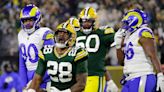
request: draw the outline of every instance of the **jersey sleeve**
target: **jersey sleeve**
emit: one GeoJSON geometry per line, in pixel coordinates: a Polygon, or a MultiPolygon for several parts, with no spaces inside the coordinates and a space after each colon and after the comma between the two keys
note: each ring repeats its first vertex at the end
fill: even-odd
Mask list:
{"type": "Polygon", "coordinates": [[[114,36],[115,32],[113,28],[109,27],[105,28],[103,31],[104,33],[102,34],[104,34],[103,38],[103,42],[107,45],[109,46],[113,41],[114,43],[114,36]]]}
{"type": "Polygon", "coordinates": [[[49,30],[45,32],[42,39],[43,41],[43,46],[46,45],[54,45],[54,33],[51,31],[49,30]]]}
{"type": "Polygon", "coordinates": [[[80,51],[76,54],[75,61],[77,64],[77,68],[76,72],[77,74],[82,73],[87,73],[88,71],[87,65],[88,53],[86,50],[82,49],[80,49],[80,51]]]}
{"type": "Polygon", "coordinates": [[[152,38],[154,38],[154,34],[153,34],[152,30],[145,28],[146,29],[142,29],[139,33],[139,37],[152,38]]]}
{"type": "Polygon", "coordinates": [[[39,51],[39,58],[38,65],[36,71],[36,73],[43,77],[46,71],[47,62],[46,62],[43,54],[42,51],[39,51]]]}
{"type": "Polygon", "coordinates": [[[25,64],[25,60],[22,56],[21,50],[19,48],[19,74],[22,81],[20,82],[22,82],[22,86],[25,87],[26,87],[27,81],[28,83],[27,73],[27,69],[25,64]]]}

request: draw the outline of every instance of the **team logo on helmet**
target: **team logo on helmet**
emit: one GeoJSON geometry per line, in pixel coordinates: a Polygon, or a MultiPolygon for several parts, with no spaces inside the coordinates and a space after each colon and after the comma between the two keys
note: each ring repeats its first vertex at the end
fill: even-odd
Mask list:
{"type": "Polygon", "coordinates": [[[30,4],[26,6],[21,10],[20,14],[20,18],[21,24],[24,30],[29,34],[33,33],[39,26],[39,23],[41,19],[41,13],[39,9],[37,8],[39,7],[34,6],[36,5],[30,4]],[[25,25],[24,22],[24,21],[28,21],[26,20],[32,20],[35,22],[33,23],[31,28],[29,28],[29,24],[25,25]]]}
{"type": "Polygon", "coordinates": [[[133,9],[133,10],[128,11],[123,18],[122,21],[124,25],[123,28],[131,32],[132,32],[137,28],[143,25],[148,23],[148,17],[145,12],[144,12],[141,10],[137,9],[133,9]]]}

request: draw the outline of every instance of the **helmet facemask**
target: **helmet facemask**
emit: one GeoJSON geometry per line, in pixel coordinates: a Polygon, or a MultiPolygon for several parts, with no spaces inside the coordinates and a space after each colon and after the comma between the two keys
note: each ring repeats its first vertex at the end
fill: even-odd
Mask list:
{"type": "MultiPolygon", "coordinates": [[[[76,38],[76,33],[73,27],[69,24],[69,27],[67,28],[57,28],[57,32],[56,30],[55,35],[56,47],[61,48],[71,47],[75,44],[76,38]]],[[[59,27],[61,27],[60,24],[59,27]]]]}
{"type": "Polygon", "coordinates": [[[92,31],[94,27],[95,20],[93,19],[80,19],[80,22],[82,30],[84,34],[90,34],[92,31]]]}
{"type": "Polygon", "coordinates": [[[85,8],[80,12],[79,17],[80,21],[79,19],[80,23],[80,25],[83,33],[86,34],[90,34],[95,27],[95,21],[97,17],[97,14],[95,9],[91,7],[87,7],[85,8]]]}

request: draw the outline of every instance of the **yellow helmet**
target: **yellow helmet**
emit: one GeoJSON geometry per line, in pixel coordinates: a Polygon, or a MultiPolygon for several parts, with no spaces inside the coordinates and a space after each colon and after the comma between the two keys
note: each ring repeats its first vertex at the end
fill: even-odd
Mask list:
{"type": "Polygon", "coordinates": [[[80,12],[79,17],[81,19],[96,19],[97,18],[97,14],[95,9],[91,7],[87,7],[85,8],[80,12]]]}
{"type": "Polygon", "coordinates": [[[87,7],[85,8],[80,12],[79,16],[79,20],[81,28],[81,31],[85,34],[90,34],[93,29],[95,28],[96,22],[97,14],[95,9],[91,7],[87,7]],[[88,22],[87,24],[85,23],[88,22]]]}
{"type": "Polygon", "coordinates": [[[73,26],[75,30],[75,31],[79,31],[80,29],[80,24],[78,19],[74,17],[70,18],[68,18],[70,19],[66,21],[69,22],[72,26],[73,24],[73,26]]]}
{"type": "Polygon", "coordinates": [[[56,46],[60,48],[70,47],[74,45],[76,40],[76,31],[75,31],[73,26],[68,22],[63,22],[65,23],[62,23],[57,26],[57,30],[55,32],[55,36],[56,46]],[[64,42],[66,43],[61,43],[60,44],[59,39],[57,35],[59,31],[60,33],[60,31],[67,32],[69,36],[68,40],[66,41],[64,42]]]}

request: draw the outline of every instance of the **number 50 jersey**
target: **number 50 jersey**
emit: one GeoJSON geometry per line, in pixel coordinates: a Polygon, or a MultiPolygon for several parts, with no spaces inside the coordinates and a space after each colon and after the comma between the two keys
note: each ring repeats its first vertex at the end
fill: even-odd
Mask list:
{"type": "Polygon", "coordinates": [[[104,76],[105,68],[105,56],[107,52],[110,47],[110,45],[113,41],[114,36],[114,32],[113,28],[109,27],[105,28],[100,28],[93,30],[92,31],[90,34],[86,35],[81,31],[77,31],[76,47],[77,46],[84,48],[88,51],[89,55],[88,60],[88,75],[91,76],[104,76]]]}
{"type": "MultiPolygon", "coordinates": [[[[54,45],[53,33],[49,28],[43,27],[38,29],[35,32],[29,35],[23,30],[20,31],[18,35],[19,49],[19,70],[20,76],[22,80],[23,87],[25,87],[30,80],[32,80],[33,77],[36,69],[37,67],[38,62],[39,58],[38,54],[40,50],[43,46],[47,44],[52,45],[54,45]]],[[[47,78],[46,76],[45,79],[47,78]]]]}

